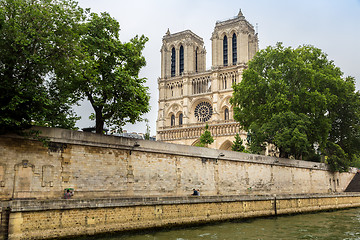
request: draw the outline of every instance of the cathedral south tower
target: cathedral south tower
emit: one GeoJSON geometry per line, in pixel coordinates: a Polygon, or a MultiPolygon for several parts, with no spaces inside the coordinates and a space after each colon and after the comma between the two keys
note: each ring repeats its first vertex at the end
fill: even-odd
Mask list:
{"type": "Polygon", "coordinates": [[[212,44],[212,65],[211,70],[206,70],[206,54],[203,39],[189,30],[171,34],[169,29],[162,40],[161,55],[161,76],[158,80],[159,98],[159,107],[157,125],[157,140],[174,143],[190,145],[195,145],[204,131],[205,124],[209,124],[209,130],[216,141],[208,147],[226,150],[230,149],[236,133],[240,133],[242,138],[246,140],[246,133],[239,130],[240,126],[233,118],[233,110],[229,100],[233,93],[232,85],[240,82],[242,73],[248,61],[253,58],[258,49],[258,38],[253,26],[248,22],[240,11],[238,15],[232,19],[216,22],[211,38],[212,44]]]}

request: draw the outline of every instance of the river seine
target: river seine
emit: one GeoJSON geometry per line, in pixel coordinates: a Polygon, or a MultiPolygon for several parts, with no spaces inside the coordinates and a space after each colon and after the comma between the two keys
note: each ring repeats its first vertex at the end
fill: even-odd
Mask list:
{"type": "Polygon", "coordinates": [[[353,208],[353,209],[297,215],[266,218],[259,218],[244,220],[232,221],[202,226],[184,228],[180,229],[154,231],[138,234],[123,234],[113,235],[106,237],[89,237],[85,239],[108,240],[223,240],[246,239],[282,239],[286,240],[293,239],[321,239],[332,240],[345,239],[347,240],[360,239],[360,208],[353,208]]]}

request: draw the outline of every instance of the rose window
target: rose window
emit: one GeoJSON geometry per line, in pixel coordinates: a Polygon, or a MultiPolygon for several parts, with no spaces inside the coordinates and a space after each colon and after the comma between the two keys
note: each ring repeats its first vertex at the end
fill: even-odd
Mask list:
{"type": "Polygon", "coordinates": [[[213,110],[211,104],[207,102],[202,102],[198,104],[195,109],[195,116],[198,120],[198,121],[202,122],[206,122],[207,121],[211,118],[213,110]]]}

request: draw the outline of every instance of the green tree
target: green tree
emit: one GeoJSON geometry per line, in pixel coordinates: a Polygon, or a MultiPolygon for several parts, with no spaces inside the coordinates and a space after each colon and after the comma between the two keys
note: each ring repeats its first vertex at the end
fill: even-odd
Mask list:
{"type": "Polygon", "coordinates": [[[273,144],[278,148],[281,157],[294,157],[300,159],[316,161],[320,159],[319,153],[327,156],[327,160],[335,170],[346,170],[348,165],[357,160],[360,152],[360,131],[359,127],[360,95],[355,92],[354,79],[349,77],[343,79],[341,70],[327,59],[327,55],[320,50],[312,46],[301,46],[295,49],[283,47],[280,42],[274,47],[269,47],[257,53],[253,60],[249,62],[249,68],[243,72],[243,81],[234,87],[234,91],[231,102],[234,106],[234,117],[250,135],[250,151],[259,152],[269,144],[273,144]]]}
{"type": "Polygon", "coordinates": [[[0,92],[0,133],[11,131],[20,131],[29,127],[33,124],[70,128],[74,126],[76,118],[71,109],[71,105],[77,100],[72,92],[62,89],[75,77],[73,68],[77,63],[80,48],[79,43],[81,28],[80,22],[84,19],[84,11],[72,0],[57,1],[53,0],[0,0],[0,92]]]}
{"type": "Polygon", "coordinates": [[[342,84],[337,84],[333,87],[337,89],[337,101],[333,103],[333,107],[329,111],[329,117],[332,123],[332,127],[330,131],[327,146],[324,153],[328,156],[328,161],[334,170],[340,169],[346,169],[347,166],[358,166],[360,159],[360,93],[355,91],[355,79],[352,77],[347,77],[342,84]]]}
{"type": "Polygon", "coordinates": [[[215,141],[214,140],[212,136],[211,133],[208,129],[209,127],[207,123],[205,126],[205,130],[203,134],[200,136],[199,143],[195,145],[201,147],[209,147],[207,146],[211,144],[215,141]]]}
{"type": "Polygon", "coordinates": [[[235,139],[232,146],[232,151],[243,152],[247,152],[247,149],[246,151],[244,144],[243,146],[243,141],[238,133],[235,135],[235,139]]]}
{"type": "Polygon", "coordinates": [[[87,56],[83,62],[82,80],[76,83],[79,90],[90,102],[95,112],[96,128],[96,133],[103,133],[104,124],[111,126],[115,126],[120,128],[128,122],[133,123],[142,120],[141,115],[149,111],[149,101],[148,88],[143,85],[147,79],[139,77],[139,71],[146,63],[145,58],[141,55],[148,38],[143,36],[135,37],[126,43],[122,43],[119,39],[119,35],[120,27],[118,22],[107,13],[96,14],[92,13],[88,22],[85,23],[86,31],[82,39],[83,51],[87,56]]]}
{"type": "Polygon", "coordinates": [[[149,120],[147,119],[145,119],[146,125],[146,131],[144,135],[144,139],[146,140],[150,140],[150,131],[149,120]]]}

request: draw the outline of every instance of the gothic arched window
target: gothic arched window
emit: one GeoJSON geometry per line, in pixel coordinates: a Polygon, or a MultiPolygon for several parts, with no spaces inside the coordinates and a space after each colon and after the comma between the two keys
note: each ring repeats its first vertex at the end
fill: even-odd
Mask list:
{"type": "Polygon", "coordinates": [[[225,108],[224,115],[224,120],[229,120],[229,109],[227,108],[225,108]]]}
{"type": "Polygon", "coordinates": [[[234,32],[232,39],[232,64],[235,65],[237,64],[237,40],[236,35],[234,32]]]}
{"type": "Polygon", "coordinates": [[[236,75],[233,75],[231,76],[232,80],[232,85],[236,84],[236,75]]]}
{"type": "Polygon", "coordinates": [[[223,79],[223,89],[227,89],[227,76],[225,75],[223,79]]]}
{"type": "Polygon", "coordinates": [[[179,69],[180,75],[183,73],[184,69],[184,50],[183,46],[180,46],[180,50],[179,54],[180,58],[179,69]]]}
{"type": "Polygon", "coordinates": [[[183,116],[182,112],[179,116],[179,126],[182,126],[183,122],[183,116]]]}
{"type": "Polygon", "coordinates": [[[176,54],[174,46],[172,49],[171,56],[171,77],[174,77],[175,75],[175,69],[176,63],[175,65],[176,54]]]}
{"type": "Polygon", "coordinates": [[[198,72],[198,48],[196,48],[195,55],[195,72],[198,72]]]}
{"type": "Polygon", "coordinates": [[[171,126],[175,126],[175,115],[171,115],[171,126]]]}
{"type": "Polygon", "coordinates": [[[224,36],[223,43],[223,64],[224,66],[228,66],[228,49],[227,36],[224,36]]]}

